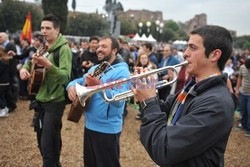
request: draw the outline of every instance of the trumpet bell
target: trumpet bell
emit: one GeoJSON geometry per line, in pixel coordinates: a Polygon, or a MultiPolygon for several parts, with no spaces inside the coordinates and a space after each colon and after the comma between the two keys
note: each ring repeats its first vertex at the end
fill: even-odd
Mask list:
{"type": "Polygon", "coordinates": [[[86,100],[91,96],[97,92],[98,92],[97,89],[94,89],[88,88],[77,83],[76,83],[75,87],[76,89],[77,95],[82,106],[84,107],[85,105],[86,100]]]}

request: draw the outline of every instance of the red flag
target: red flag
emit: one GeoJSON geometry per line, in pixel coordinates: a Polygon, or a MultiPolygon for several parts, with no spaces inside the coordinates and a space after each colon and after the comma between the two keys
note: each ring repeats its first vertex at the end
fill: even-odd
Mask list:
{"type": "Polygon", "coordinates": [[[25,39],[23,38],[27,38],[31,44],[32,36],[32,30],[31,17],[30,12],[28,12],[25,23],[22,30],[21,37],[20,35],[20,40],[25,39]]]}

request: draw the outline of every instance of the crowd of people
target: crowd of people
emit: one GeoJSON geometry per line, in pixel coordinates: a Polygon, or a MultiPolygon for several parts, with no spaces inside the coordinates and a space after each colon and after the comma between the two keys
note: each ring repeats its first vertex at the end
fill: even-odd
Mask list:
{"type": "MultiPolygon", "coordinates": [[[[152,159],[160,166],[223,166],[225,148],[233,125],[233,114],[236,109],[240,111],[241,117],[236,126],[237,130],[245,130],[245,136],[250,137],[250,53],[249,49],[242,51],[232,49],[232,37],[226,29],[218,26],[205,26],[192,31],[186,48],[180,50],[167,43],[157,45],[147,42],[143,43],[128,42],[120,38],[116,39],[110,36],[101,37],[93,36],[88,39],[83,39],[79,44],[64,37],[60,32],[60,23],[57,17],[51,14],[44,17],[41,23],[41,33],[34,34],[32,43],[27,39],[22,39],[19,46],[16,41],[10,41],[8,34],[4,32],[0,32],[0,117],[8,117],[11,112],[15,111],[18,99],[23,100],[30,100],[30,109],[36,110],[32,124],[37,134],[37,140],[44,167],[60,166],[60,155],[62,144],[61,136],[62,120],[67,98],[74,102],[77,98],[76,83],[87,86],[93,86],[112,81],[126,78],[130,76],[169,66],[173,66],[187,61],[187,64],[177,68],[177,75],[170,69],[154,75],[149,78],[158,81],[170,81],[177,77],[176,83],[165,86],[157,90],[153,87],[148,87],[141,89],[137,82],[113,87],[106,92],[108,97],[124,92],[132,88],[140,108],[136,118],[142,121],[140,132],[140,140],[152,159]],[[34,65],[41,66],[45,69],[45,77],[36,94],[30,96],[29,83],[32,69],[34,65]],[[110,64],[104,71],[99,78],[93,77],[93,73],[104,60],[110,64]],[[47,56],[39,56],[42,45],[46,50],[47,56]],[[46,43],[42,38],[46,38],[46,43]]],[[[126,107],[128,102],[124,101],[104,102],[102,93],[97,93],[90,97],[84,116],[85,120],[84,137],[84,166],[100,166],[115,167],[119,166],[120,146],[119,140],[122,130],[123,120],[127,113],[126,107]]]]}

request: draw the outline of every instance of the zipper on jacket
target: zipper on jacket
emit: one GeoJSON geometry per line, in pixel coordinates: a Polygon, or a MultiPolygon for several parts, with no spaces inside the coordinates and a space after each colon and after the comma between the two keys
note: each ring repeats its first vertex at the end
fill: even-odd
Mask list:
{"type": "Polygon", "coordinates": [[[110,105],[108,103],[107,113],[106,117],[107,115],[107,120],[109,116],[109,109],[110,105]]]}

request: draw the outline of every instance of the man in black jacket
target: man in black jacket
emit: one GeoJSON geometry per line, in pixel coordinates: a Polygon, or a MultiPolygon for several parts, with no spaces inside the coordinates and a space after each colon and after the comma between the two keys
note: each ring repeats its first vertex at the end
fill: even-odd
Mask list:
{"type": "MultiPolygon", "coordinates": [[[[9,82],[10,84],[7,91],[6,95],[7,107],[9,108],[9,112],[14,111],[17,106],[16,105],[18,99],[19,89],[19,84],[17,74],[17,68],[18,60],[13,58],[9,60],[9,70],[8,68],[9,76],[9,82]]],[[[12,51],[16,53],[16,48],[15,44],[14,44],[9,41],[8,35],[4,32],[0,32],[0,45],[2,45],[6,53],[7,53],[10,51],[12,51]]]]}
{"type": "MultiPolygon", "coordinates": [[[[156,98],[155,90],[148,87],[147,91],[140,89],[133,89],[136,98],[140,101],[144,110],[144,114],[140,131],[140,140],[152,159],[160,166],[183,167],[220,167],[224,166],[224,154],[233,123],[233,119],[234,103],[226,84],[227,76],[221,74],[225,64],[231,55],[232,51],[232,37],[227,29],[217,26],[204,26],[191,32],[187,48],[184,55],[188,63],[187,68],[187,72],[194,77],[184,88],[181,92],[173,97],[169,96],[166,102],[160,101],[156,98]]],[[[137,70],[142,71],[142,69],[137,70]]]]}
{"type": "Polygon", "coordinates": [[[95,65],[99,63],[96,51],[98,47],[99,37],[95,36],[91,36],[93,37],[90,37],[89,42],[89,46],[87,50],[82,53],[80,62],[81,62],[82,69],[83,73],[79,76],[81,76],[86,73],[87,73],[90,68],[95,65]]]}

